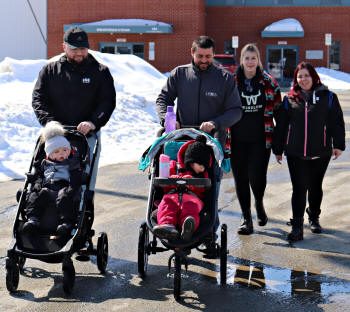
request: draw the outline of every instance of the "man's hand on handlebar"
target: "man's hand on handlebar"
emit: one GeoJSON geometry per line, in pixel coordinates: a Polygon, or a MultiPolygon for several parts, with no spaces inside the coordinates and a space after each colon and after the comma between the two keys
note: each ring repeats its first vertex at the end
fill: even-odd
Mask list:
{"type": "Polygon", "coordinates": [[[199,128],[201,130],[207,133],[211,133],[215,128],[215,124],[213,122],[209,121],[205,122],[202,122],[202,123],[199,128]]]}
{"type": "Polygon", "coordinates": [[[94,124],[90,121],[83,121],[77,126],[77,130],[83,134],[86,135],[91,131],[95,130],[96,128],[94,124]]]}

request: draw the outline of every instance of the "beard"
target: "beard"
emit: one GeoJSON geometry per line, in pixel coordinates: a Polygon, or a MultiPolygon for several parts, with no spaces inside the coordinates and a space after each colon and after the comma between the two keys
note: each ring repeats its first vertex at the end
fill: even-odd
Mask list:
{"type": "Polygon", "coordinates": [[[202,71],[204,71],[208,69],[211,65],[213,63],[209,62],[194,62],[194,59],[193,62],[198,69],[202,71]]]}
{"type": "Polygon", "coordinates": [[[67,54],[66,56],[67,58],[70,63],[76,64],[80,64],[84,63],[84,62],[87,58],[89,56],[85,55],[87,56],[79,56],[69,57],[67,54]]]}

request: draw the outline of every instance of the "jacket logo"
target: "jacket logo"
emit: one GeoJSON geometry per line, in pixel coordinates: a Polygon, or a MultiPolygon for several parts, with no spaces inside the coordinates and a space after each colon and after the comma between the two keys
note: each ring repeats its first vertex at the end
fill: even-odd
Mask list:
{"type": "Polygon", "coordinates": [[[244,94],[242,90],[242,97],[246,99],[247,105],[252,105],[250,104],[256,105],[257,101],[257,99],[261,94],[259,89],[258,94],[254,95],[249,95],[249,96],[244,94]]]}
{"type": "Polygon", "coordinates": [[[215,92],[206,91],[205,94],[206,96],[213,97],[217,97],[217,93],[215,92]]]}
{"type": "Polygon", "coordinates": [[[87,77],[83,78],[82,79],[82,83],[87,84],[91,83],[90,82],[90,78],[85,78],[87,77]]]}

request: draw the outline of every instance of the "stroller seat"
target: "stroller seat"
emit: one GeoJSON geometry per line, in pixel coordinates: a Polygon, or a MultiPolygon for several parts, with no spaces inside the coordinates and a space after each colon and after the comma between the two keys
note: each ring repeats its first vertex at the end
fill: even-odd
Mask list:
{"type": "MultiPolygon", "coordinates": [[[[23,226],[27,220],[26,207],[29,199],[32,193],[36,192],[37,194],[42,191],[42,184],[39,182],[43,179],[43,174],[40,169],[41,162],[45,159],[44,143],[39,141],[36,147],[32,163],[31,170],[27,175],[28,186],[23,193],[20,204],[21,207],[20,216],[17,223],[16,232],[17,244],[19,249],[29,252],[38,253],[50,253],[60,250],[73,235],[78,226],[79,216],[76,212],[77,217],[73,224],[73,228],[69,236],[65,237],[61,237],[56,233],[56,229],[59,224],[59,213],[55,203],[47,203],[42,212],[40,219],[40,226],[37,231],[28,233],[23,231],[23,226]]],[[[78,212],[80,207],[82,192],[81,188],[86,180],[85,174],[88,152],[88,147],[85,137],[74,132],[67,131],[66,136],[72,147],[72,150],[80,165],[81,174],[80,193],[72,204],[73,209],[78,212]]]]}

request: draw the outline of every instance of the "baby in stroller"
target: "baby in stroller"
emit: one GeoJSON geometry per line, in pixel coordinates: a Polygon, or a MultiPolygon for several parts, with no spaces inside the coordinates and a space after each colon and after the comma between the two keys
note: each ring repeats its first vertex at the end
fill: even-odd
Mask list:
{"type": "MultiPolygon", "coordinates": [[[[28,219],[23,226],[23,231],[32,233],[38,231],[44,227],[41,223],[41,218],[47,209],[57,212],[58,216],[58,225],[56,229],[57,235],[64,237],[68,236],[73,228],[77,215],[75,204],[80,200],[82,172],[78,155],[75,150],[71,147],[70,143],[65,136],[65,130],[61,124],[51,120],[44,128],[41,135],[41,139],[44,144],[44,148],[46,156],[42,161],[38,169],[37,179],[34,182],[33,192],[30,193],[27,200],[26,213],[28,219]]],[[[53,217],[57,214],[52,213],[53,217]]]]}
{"type": "MultiPolygon", "coordinates": [[[[157,214],[157,225],[153,227],[153,231],[159,238],[174,239],[180,237],[186,241],[190,240],[193,234],[199,226],[200,218],[199,214],[203,207],[204,189],[200,187],[190,186],[188,191],[184,193],[179,193],[173,188],[169,188],[165,189],[165,193],[158,207],[157,214]],[[179,229],[181,229],[181,235],[179,235],[179,229]]],[[[202,135],[198,135],[195,140],[191,140],[185,143],[180,149],[177,155],[177,162],[173,160],[170,163],[170,178],[208,178],[208,174],[207,170],[211,162],[211,151],[210,147],[206,145],[206,137],[202,135]]]]}
{"type": "Polygon", "coordinates": [[[188,257],[194,248],[203,253],[206,258],[220,258],[220,284],[225,286],[227,271],[227,224],[221,224],[220,235],[220,245],[216,240],[216,229],[215,225],[218,205],[217,192],[221,167],[224,156],[220,143],[214,138],[196,129],[190,128],[183,128],[168,133],[157,139],[143,154],[139,164],[139,169],[144,170],[150,166],[149,174],[150,186],[147,208],[146,219],[139,228],[138,254],[138,272],[141,279],[146,276],[149,256],[160,252],[173,251],[168,260],[168,268],[174,279],[174,296],[177,301],[180,295],[181,283],[181,268],[183,264],[186,272],[191,258],[188,257]],[[172,159],[170,177],[165,178],[161,169],[161,154],[165,154],[172,159]],[[211,248],[200,248],[204,243],[211,248]],[[178,171],[174,171],[177,160],[178,171]],[[160,239],[162,246],[157,245],[160,239]],[[173,269],[171,272],[172,263],[174,264],[173,269]]]}

